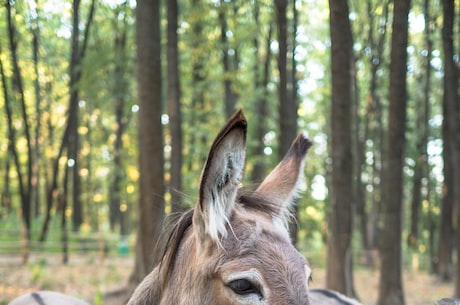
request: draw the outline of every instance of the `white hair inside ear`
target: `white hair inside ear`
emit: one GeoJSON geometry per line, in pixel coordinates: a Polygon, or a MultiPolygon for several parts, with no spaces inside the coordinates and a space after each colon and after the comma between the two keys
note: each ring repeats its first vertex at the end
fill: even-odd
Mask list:
{"type": "Polygon", "coordinates": [[[243,176],[246,152],[246,137],[247,123],[241,111],[237,111],[232,117],[227,124],[221,131],[213,143],[203,170],[199,192],[199,201],[195,211],[194,220],[194,228],[197,230],[199,238],[203,241],[209,240],[220,245],[220,239],[227,236],[227,226],[229,223],[229,218],[235,206],[236,195],[243,176]]]}

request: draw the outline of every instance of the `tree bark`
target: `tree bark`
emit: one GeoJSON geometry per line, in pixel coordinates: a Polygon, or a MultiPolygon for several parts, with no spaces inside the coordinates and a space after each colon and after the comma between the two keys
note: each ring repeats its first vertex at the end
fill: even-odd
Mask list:
{"type": "MultiPolygon", "coordinates": [[[[275,0],[275,5],[277,22],[278,36],[278,66],[279,76],[278,95],[279,93],[278,110],[279,133],[278,140],[278,158],[281,160],[290,147],[292,141],[297,135],[298,106],[294,94],[296,94],[295,85],[292,78],[293,60],[289,61],[288,48],[292,46],[291,53],[293,57],[293,44],[289,44],[289,24],[287,14],[288,4],[288,0],[275,0]]],[[[297,204],[292,211],[293,218],[289,225],[290,236],[294,245],[297,243],[297,224],[295,220],[297,216],[297,204]]]]}
{"type": "Polygon", "coordinates": [[[288,66],[288,23],[287,14],[288,0],[275,0],[275,4],[278,30],[278,58],[279,84],[278,88],[279,100],[279,138],[278,156],[280,160],[290,147],[292,140],[296,137],[297,129],[297,113],[298,107],[294,98],[289,94],[293,91],[288,90],[293,86],[292,82],[288,82],[290,78],[288,75],[289,71],[288,66]]]}
{"type": "Polygon", "coordinates": [[[352,48],[352,36],[350,24],[348,17],[349,13],[348,2],[340,0],[330,0],[331,63],[332,73],[332,94],[331,117],[332,127],[331,131],[332,167],[332,175],[330,207],[328,223],[328,240],[326,284],[327,287],[352,297],[354,291],[352,278],[350,273],[352,252],[351,246],[352,232],[353,166],[351,121],[352,109],[352,48]]]}
{"type": "MultiPolygon", "coordinates": [[[[80,0],[73,0],[72,5],[72,25],[71,48],[71,54],[69,71],[70,79],[69,83],[70,95],[68,114],[69,134],[67,146],[68,162],[65,171],[70,171],[73,173],[72,178],[72,188],[73,192],[72,197],[72,230],[77,232],[82,222],[82,210],[80,198],[80,190],[79,163],[78,153],[79,149],[79,136],[78,132],[79,120],[79,110],[78,106],[79,98],[79,92],[77,87],[81,74],[81,70],[79,66],[81,62],[79,41],[80,31],[80,0]]],[[[68,189],[68,187],[64,187],[64,191],[68,189]]],[[[67,193],[62,195],[67,197],[67,193]]]]}
{"type": "Polygon", "coordinates": [[[272,22],[268,26],[268,32],[265,38],[260,30],[261,26],[259,19],[260,11],[260,4],[255,1],[254,6],[253,15],[257,30],[254,34],[253,38],[254,54],[255,59],[253,68],[254,78],[254,90],[257,94],[255,106],[255,111],[258,115],[258,119],[255,122],[255,134],[254,138],[257,139],[252,155],[256,157],[254,166],[251,172],[251,181],[260,182],[263,180],[266,175],[265,156],[264,148],[265,149],[264,137],[268,130],[266,124],[268,113],[268,85],[270,74],[270,64],[272,57],[272,53],[270,47],[272,41],[273,29],[272,22]],[[262,42],[264,49],[261,50],[260,45],[262,42]]]}
{"type": "Polygon", "coordinates": [[[159,236],[164,215],[164,182],[163,131],[161,121],[162,108],[161,49],[160,24],[160,0],[140,0],[137,2],[136,15],[137,72],[137,90],[140,109],[138,115],[139,161],[140,176],[139,181],[139,189],[140,195],[139,202],[135,268],[130,279],[131,284],[139,283],[154,267],[153,256],[154,245],[159,236]]]}
{"type": "Polygon", "coordinates": [[[407,109],[406,75],[408,32],[408,16],[410,8],[410,0],[394,1],[394,8],[390,60],[390,103],[389,107],[387,155],[386,187],[383,210],[384,224],[380,251],[381,257],[380,280],[378,305],[405,305],[402,278],[402,247],[401,243],[403,206],[403,172],[406,142],[405,138],[407,109]]]}
{"type": "Polygon", "coordinates": [[[31,178],[31,189],[30,193],[34,217],[38,216],[40,212],[40,178],[41,144],[41,117],[42,113],[41,108],[41,91],[39,79],[39,56],[40,34],[40,27],[38,5],[38,0],[35,0],[35,5],[34,16],[31,27],[32,35],[32,53],[34,72],[34,77],[33,84],[34,82],[35,105],[35,119],[36,123],[34,131],[33,156],[31,178]]]}
{"type": "Polygon", "coordinates": [[[222,57],[224,84],[224,101],[226,117],[230,117],[236,109],[236,105],[238,98],[238,94],[234,90],[234,81],[238,64],[238,51],[236,47],[232,48],[228,39],[227,34],[229,30],[227,21],[228,17],[227,12],[231,11],[228,6],[232,4],[235,17],[238,7],[234,0],[228,3],[227,1],[220,1],[218,10],[218,14],[220,26],[220,39],[222,51],[222,57]]]}
{"type": "MultiPolygon", "coordinates": [[[[15,133],[12,122],[12,113],[10,103],[10,95],[9,90],[7,84],[6,76],[4,72],[3,62],[0,56],[0,76],[2,84],[2,88],[5,106],[4,106],[7,119],[8,133],[8,146],[6,158],[4,168],[3,187],[1,191],[1,206],[6,208],[8,213],[11,209],[11,204],[10,179],[11,157],[15,158],[14,155],[16,154],[15,141],[15,133]]],[[[0,45],[0,53],[2,52],[1,43],[0,45]]]]}
{"type": "MultiPolygon", "coordinates": [[[[27,156],[26,161],[26,175],[22,172],[19,158],[15,156],[15,161],[17,169],[19,184],[21,202],[22,216],[24,224],[24,235],[26,242],[30,239],[31,221],[31,215],[32,209],[30,199],[31,199],[30,194],[32,182],[32,169],[33,159],[32,146],[30,132],[30,125],[25,102],[23,81],[17,53],[17,43],[18,43],[14,21],[14,16],[12,16],[11,4],[10,1],[6,1],[8,34],[8,39],[10,48],[13,71],[13,90],[15,91],[18,98],[21,109],[22,120],[24,125],[24,132],[27,150],[26,151],[27,156]]],[[[24,254],[24,262],[26,262],[28,255],[24,254]]],[[[15,149],[17,154],[19,150],[15,149]]],[[[13,143],[15,146],[17,143],[13,143]]]]}
{"type": "Polygon", "coordinates": [[[170,172],[169,191],[171,195],[171,203],[172,211],[176,212],[184,210],[182,202],[182,178],[183,150],[182,145],[183,141],[182,126],[181,101],[180,75],[179,62],[178,37],[177,33],[178,27],[178,5],[177,0],[169,0],[167,3],[167,15],[168,19],[167,32],[167,47],[168,89],[168,103],[169,125],[171,140],[171,163],[170,172]]]}
{"type": "Polygon", "coordinates": [[[114,20],[115,24],[114,34],[115,38],[114,43],[115,55],[113,87],[115,110],[116,127],[115,134],[115,140],[113,150],[113,176],[110,189],[110,225],[112,232],[118,223],[121,236],[128,234],[127,229],[122,218],[126,216],[128,205],[125,203],[122,208],[121,195],[122,190],[121,186],[124,170],[122,162],[123,144],[123,137],[128,120],[124,109],[127,101],[127,93],[129,90],[128,82],[126,78],[127,50],[126,51],[127,33],[127,3],[125,2],[117,8],[114,20]]]}
{"type": "Polygon", "coordinates": [[[370,70],[369,95],[369,102],[367,103],[365,121],[365,134],[364,139],[372,139],[372,148],[370,148],[373,158],[372,164],[368,170],[371,172],[370,183],[373,190],[370,199],[370,208],[367,220],[366,233],[367,240],[363,242],[365,246],[366,265],[372,268],[376,266],[375,255],[379,238],[383,189],[385,185],[385,180],[383,176],[384,134],[383,129],[384,129],[382,105],[381,98],[378,92],[379,77],[378,72],[380,68],[384,63],[384,50],[388,23],[389,5],[391,1],[386,1],[383,6],[383,10],[380,16],[373,15],[374,9],[372,2],[368,1],[367,7],[370,27],[369,26],[368,40],[371,50],[369,58],[370,70]]]}
{"type": "MultiPolygon", "coordinates": [[[[456,231],[457,248],[460,240],[460,188],[458,187],[460,184],[460,125],[459,121],[460,101],[460,97],[458,93],[459,85],[459,71],[454,56],[455,55],[453,37],[454,39],[454,20],[455,4],[454,0],[442,0],[443,10],[443,20],[442,37],[444,57],[444,85],[443,110],[446,136],[444,139],[444,147],[450,156],[450,165],[452,166],[451,187],[444,190],[451,194],[454,218],[454,224],[456,231]]],[[[458,251],[454,293],[456,297],[460,297],[460,263],[458,259],[460,258],[460,251],[458,251]]]]}
{"type": "Polygon", "coordinates": [[[418,131],[417,136],[416,151],[418,153],[414,170],[413,183],[413,195],[411,205],[411,228],[407,244],[415,249],[417,245],[418,237],[419,217],[421,206],[423,200],[422,196],[423,178],[428,178],[428,157],[427,148],[429,133],[430,104],[431,78],[432,73],[431,64],[433,46],[431,24],[432,23],[429,8],[429,0],[424,0],[423,10],[425,18],[425,25],[424,36],[426,51],[427,51],[424,63],[424,69],[421,83],[423,83],[423,95],[420,99],[420,109],[424,110],[417,112],[416,130],[418,131]]]}

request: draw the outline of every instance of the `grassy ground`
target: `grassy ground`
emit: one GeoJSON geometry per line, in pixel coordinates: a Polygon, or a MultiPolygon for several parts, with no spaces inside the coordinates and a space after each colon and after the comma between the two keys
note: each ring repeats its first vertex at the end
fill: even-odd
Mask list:
{"type": "MultiPolygon", "coordinates": [[[[5,304],[16,296],[29,291],[44,290],[53,290],[62,292],[85,299],[96,304],[108,304],[108,301],[100,301],[105,293],[123,288],[129,276],[133,266],[133,259],[129,257],[116,257],[101,259],[96,254],[71,256],[69,264],[65,266],[60,263],[61,259],[60,255],[35,255],[31,257],[30,263],[25,266],[21,265],[20,258],[0,256],[0,304],[5,304]]],[[[404,286],[407,305],[424,305],[433,304],[438,299],[451,296],[453,289],[452,284],[441,284],[434,277],[422,272],[406,272],[404,276],[404,286]]],[[[362,302],[367,305],[375,305],[378,293],[378,275],[377,271],[359,270],[355,272],[355,287],[362,302]]],[[[324,269],[314,269],[312,288],[319,288],[324,287],[325,277],[324,269]]],[[[112,300],[109,304],[122,304],[121,300],[112,300]]]]}

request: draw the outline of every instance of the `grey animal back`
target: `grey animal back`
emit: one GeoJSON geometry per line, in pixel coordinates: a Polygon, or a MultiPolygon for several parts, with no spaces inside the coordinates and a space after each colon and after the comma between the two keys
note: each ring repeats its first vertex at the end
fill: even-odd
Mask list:
{"type": "Polygon", "coordinates": [[[320,305],[362,305],[361,303],[354,299],[349,298],[337,292],[331,290],[321,289],[312,289],[309,294],[310,298],[311,304],[320,305]]]}
{"type": "Polygon", "coordinates": [[[89,303],[77,298],[62,294],[57,292],[47,291],[41,291],[35,292],[25,294],[11,301],[8,305],[68,305],[89,305],[89,303]]]}

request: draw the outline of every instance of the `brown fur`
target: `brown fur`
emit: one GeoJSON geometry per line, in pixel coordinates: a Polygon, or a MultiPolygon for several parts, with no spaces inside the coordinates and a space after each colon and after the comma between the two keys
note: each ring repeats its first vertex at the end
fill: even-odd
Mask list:
{"type": "Polygon", "coordinates": [[[253,193],[243,192],[239,189],[244,165],[246,122],[241,111],[236,113],[218,135],[212,146],[203,171],[199,193],[199,200],[194,210],[189,211],[172,221],[165,231],[163,241],[158,244],[157,252],[160,256],[156,267],[137,288],[128,304],[147,305],[147,304],[190,305],[232,304],[243,305],[255,304],[262,305],[309,305],[307,284],[308,268],[306,261],[291,243],[287,229],[282,225],[288,222],[289,210],[297,193],[298,184],[302,176],[304,156],[311,144],[303,135],[299,135],[281,163],[253,193]],[[236,282],[252,283],[250,291],[240,291],[232,286],[236,282]]]}

